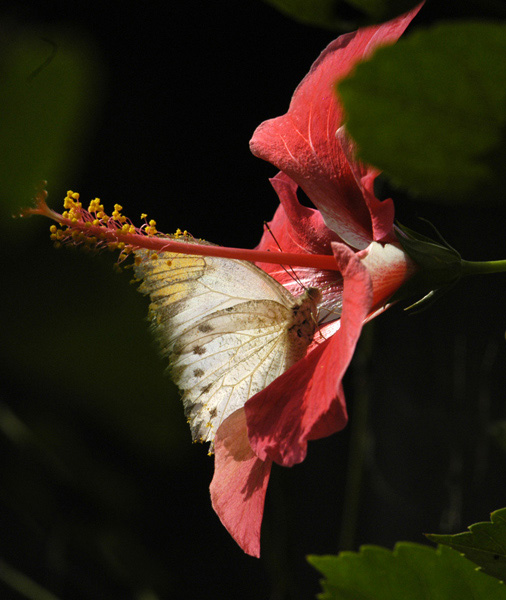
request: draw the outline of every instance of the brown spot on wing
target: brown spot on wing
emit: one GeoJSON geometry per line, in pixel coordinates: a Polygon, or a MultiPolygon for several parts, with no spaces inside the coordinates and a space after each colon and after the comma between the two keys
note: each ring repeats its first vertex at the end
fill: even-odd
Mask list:
{"type": "Polygon", "coordinates": [[[204,347],[197,345],[195,345],[192,350],[193,350],[193,353],[197,355],[201,355],[205,354],[206,351],[204,347]]]}

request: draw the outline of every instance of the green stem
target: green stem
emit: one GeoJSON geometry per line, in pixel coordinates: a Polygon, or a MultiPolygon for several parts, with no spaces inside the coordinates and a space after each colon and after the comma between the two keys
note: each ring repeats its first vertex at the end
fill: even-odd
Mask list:
{"type": "Polygon", "coordinates": [[[482,261],[468,261],[462,260],[462,275],[473,275],[482,274],[497,273],[506,272],[506,260],[488,261],[480,262],[482,261]]]}

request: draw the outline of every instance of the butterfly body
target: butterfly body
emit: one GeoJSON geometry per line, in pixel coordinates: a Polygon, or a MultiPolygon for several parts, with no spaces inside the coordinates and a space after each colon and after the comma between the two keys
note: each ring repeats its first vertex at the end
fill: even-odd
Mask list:
{"type": "Polygon", "coordinates": [[[151,297],[149,316],[163,355],[168,358],[170,376],[183,392],[182,399],[194,441],[212,441],[221,422],[305,355],[317,327],[317,305],[321,295],[317,289],[311,288],[301,296],[295,297],[262,270],[245,261],[212,257],[194,256],[163,252],[153,258],[148,251],[138,250],[135,270],[136,276],[143,280],[139,290],[151,297]]]}

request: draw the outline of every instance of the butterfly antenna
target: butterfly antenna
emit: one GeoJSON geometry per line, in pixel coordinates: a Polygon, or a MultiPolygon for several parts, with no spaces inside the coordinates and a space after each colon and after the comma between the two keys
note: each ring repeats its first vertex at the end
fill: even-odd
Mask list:
{"type": "MultiPolygon", "coordinates": [[[[291,266],[288,268],[283,265],[280,265],[283,270],[291,277],[292,277],[297,284],[303,289],[307,292],[307,289],[297,275],[295,271],[291,266]]],[[[268,222],[264,221],[264,225],[265,229],[269,232],[271,236],[278,248],[280,252],[284,252],[282,248],[278,242],[269,225],[268,222]]]]}
{"type": "MultiPolygon", "coordinates": [[[[322,307],[318,307],[318,314],[317,319],[316,326],[320,335],[323,340],[327,339],[323,334],[320,325],[327,324],[336,320],[340,319],[342,314],[342,307],[333,309],[327,306],[322,307]],[[323,308],[326,314],[325,313],[324,321],[320,322],[319,318],[323,308]],[[328,319],[331,314],[334,318],[328,319]]],[[[326,288],[328,291],[330,288],[330,284],[327,284],[318,289],[321,291],[326,288]]]]}

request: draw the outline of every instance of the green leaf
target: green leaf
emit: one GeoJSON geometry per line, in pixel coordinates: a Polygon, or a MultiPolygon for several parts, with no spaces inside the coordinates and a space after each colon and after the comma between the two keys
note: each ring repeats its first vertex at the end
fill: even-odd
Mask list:
{"type": "Polygon", "coordinates": [[[469,531],[454,535],[427,534],[427,538],[437,543],[446,545],[462,553],[480,567],[483,571],[506,582],[506,507],[491,513],[491,522],[481,522],[470,526],[469,531]]]}
{"type": "Polygon", "coordinates": [[[396,45],[379,49],[370,61],[359,64],[352,75],[337,85],[347,116],[347,129],[358,144],[361,158],[385,171],[395,183],[416,192],[437,198],[441,201],[484,200],[504,199],[506,148],[506,60],[506,26],[493,23],[466,22],[442,24],[400,40],[396,45]]]}
{"type": "Polygon", "coordinates": [[[393,552],[377,546],[363,546],[359,553],[351,552],[343,552],[336,556],[309,556],[308,561],[326,577],[322,582],[324,592],[318,596],[322,600],[436,600],[504,600],[506,596],[506,587],[500,582],[482,573],[470,562],[457,552],[443,546],[436,549],[412,543],[402,542],[396,545],[393,552]]]}
{"type": "Polygon", "coordinates": [[[306,24],[314,25],[330,29],[350,30],[374,22],[384,21],[394,17],[412,8],[419,3],[419,0],[294,0],[264,0],[269,4],[296,20],[306,24]]]}
{"type": "Polygon", "coordinates": [[[40,25],[38,29],[15,29],[3,42],[0,64],[0,104],[2,112],[0,123],[0,138],[4,151],[0,165],[0,215],[7,217],[8,229],[12,230],[10,216],[29,203],[34,194],[34,188],[42,180],[48,180],[51,189],[66,189],[71,176],[79,161],[85,158],[85,143],[93,125],[100,94],[100,68],[92,46],[76,33],[69,32],[67,28],[44,28],[40,25]]]}

